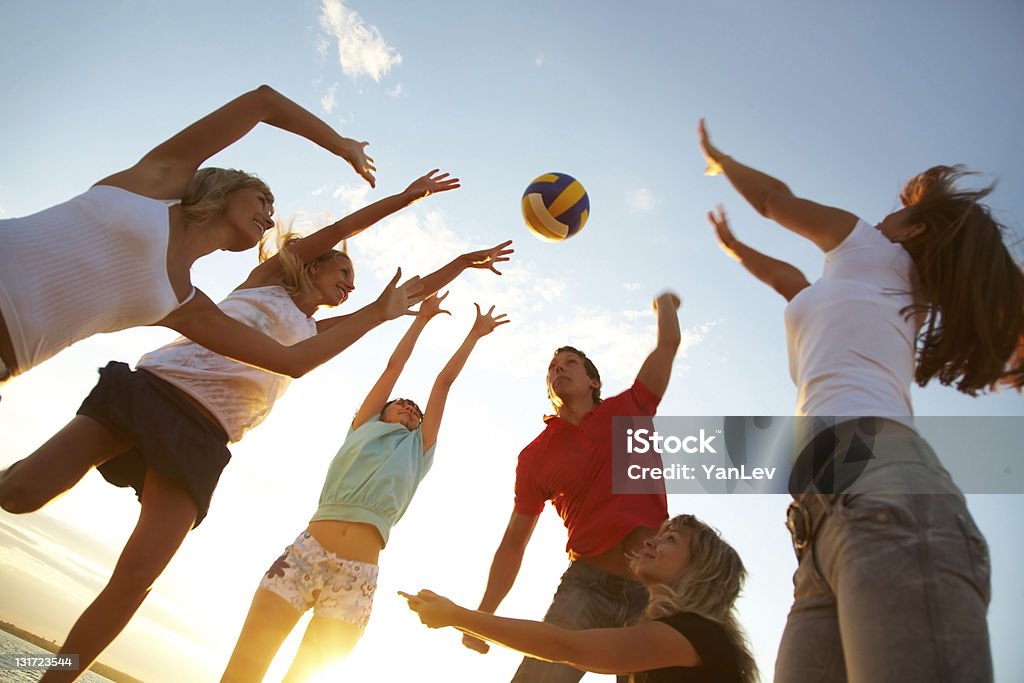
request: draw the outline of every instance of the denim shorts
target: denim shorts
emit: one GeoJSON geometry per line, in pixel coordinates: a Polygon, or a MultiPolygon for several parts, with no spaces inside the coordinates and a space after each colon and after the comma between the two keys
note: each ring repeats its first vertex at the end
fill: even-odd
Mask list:
{"type": "Polygon", "coordinates": [[[315,616],[343,620],[364,629],[371,613],[373,596],[377,585],[378,565],[344,559],[327,550],[306,530],[302,532],[275,562],[261,580],[260,588],[270,591],[283,598],[302,614],[312,607],[315,616]]]}

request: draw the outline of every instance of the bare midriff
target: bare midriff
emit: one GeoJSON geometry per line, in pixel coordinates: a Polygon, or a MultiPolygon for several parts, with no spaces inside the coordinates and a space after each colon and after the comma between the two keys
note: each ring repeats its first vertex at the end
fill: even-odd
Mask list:
{"type": "Polygon", "coordinates": [[[609,573],[625,578],[636,578],[630,568],[628,557],[642,547],[645,540],[655,535],[657,530],[646,527],[636,527],[613,547],[601,554],[590,557],[581,557],[576,560],[595,567],[609,573]]]}
{"type": "Polygon", "coordinates": [[[327,520],[311,521],[307,529],[320,545],[341,558],[371,564],[377,564],[383,541],[377,528],[369,524],[354,522],[327,520]]]}

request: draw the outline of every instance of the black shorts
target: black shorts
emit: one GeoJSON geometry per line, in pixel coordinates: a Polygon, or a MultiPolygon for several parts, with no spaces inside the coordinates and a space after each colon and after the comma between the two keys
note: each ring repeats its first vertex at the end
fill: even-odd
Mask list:
{"type": "Polygon", "coordinates": [[[196,528],[206,516],[212,495],[221,474],[231,457],[227,446],[228,438],[223,429],[198,411],[173,387],[158,377],[144,370],[133,371],[124,363],[112,361],[99,370],[100,380],[78,410],[78,414],[90,418],[131,441],[133,447],[99,466],[98,470],[107,481],[119,487],[133,487],[141,500],[146,473],[149,469],[179,484],[189,493],[197,507],[196,528]]]}

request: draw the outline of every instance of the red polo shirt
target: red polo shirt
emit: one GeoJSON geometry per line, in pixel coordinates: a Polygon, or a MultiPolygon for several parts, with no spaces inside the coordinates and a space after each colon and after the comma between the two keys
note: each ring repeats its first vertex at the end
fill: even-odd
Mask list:
{"type": "Polygon", "coordinates": [[[545,417],[546,429],[519,454],[515,487],[515,513],[533,516],[540,514],[546,501],[551,500],[568,530],[567,551],[572,559],[597,556],[613,547],[635,528],[641,526],[657,529],[667,517],[667,502],[664,490],[655,494],[612,494],[612,418],[618,416],[653,416],[660,400],[646,387],[636,380],[631,388],[620,394],[604,400],[585,416],[578,427],[553,415],[545,417]]]}

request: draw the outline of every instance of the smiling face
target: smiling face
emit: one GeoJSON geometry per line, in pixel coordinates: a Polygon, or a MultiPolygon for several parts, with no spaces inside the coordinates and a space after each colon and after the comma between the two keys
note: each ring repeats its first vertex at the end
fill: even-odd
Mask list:
{"type": "Polygon", "coordinates": [[[419,427],[422,421],[423,415],[416,403],[408,399],[400,399],[393,399],[386,405],[381,414],[381,421],[386,423],[401,424],[411,431],[419,427]]]}
{"type": "Polygon", "coordinates": [[[264,232],[273,227],[273,207],[272,198],[263,190],[251,187],[244,187],[228,193],[225,203],[224,217],[236,237],[228,248],[232,251],[243,251],[258,244],[264,232]]]}
{"type": "Polygon", "coordinates": [[[345,301],[354,289],[354,266],[348,255],[341,252],[331,252],[330,256],[319,260],[310,265],[310,281],[313,288],[319,296],[319,305],[336,306],[345,301]]]}
{"type": "Polygon", "coordinates": [[[692,530],[685,527],[677,529],[667,528],[645,541],[642,549],[633,560],[633,570],[639,580],[646,585],[661,584],[673,584],[688,569],[691,559],[691,550],[692,530]]]}

